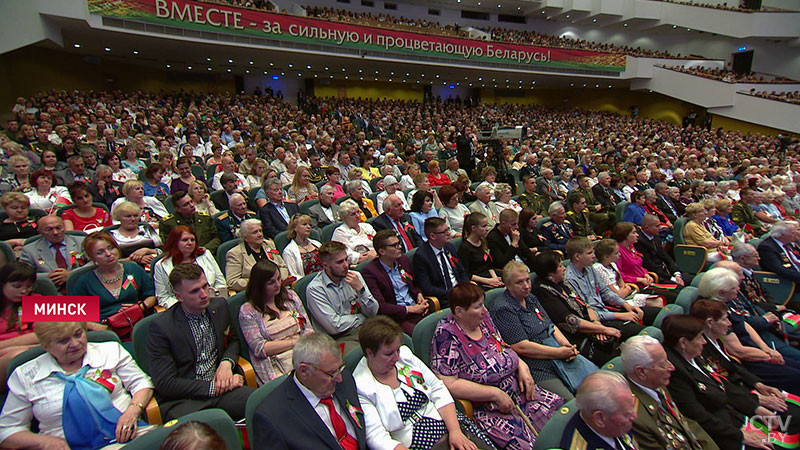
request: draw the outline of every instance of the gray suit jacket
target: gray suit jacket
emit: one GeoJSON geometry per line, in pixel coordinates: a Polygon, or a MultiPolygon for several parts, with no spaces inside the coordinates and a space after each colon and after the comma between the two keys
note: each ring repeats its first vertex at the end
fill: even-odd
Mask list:
{"type": "MultiPolygon", "coordinates": [[[[49,273],[58,269],[53,251],[50,248],[50,244],[46,239],[42,238],[34,242],[23,247],[20,261],[24,262],[34,267],[37,273],[49,273]]],[[[81,266],[89,260],[84,255],[83,262],[77,260],[73,263],[70,253],[83,254],[83,243],[84,237],[80,236],[65,235],[64,242],[66,245],[66,252],[62,249],[65,254],[68,271],[81,266]]]]}
{"type": "MultiPolygon", "coordinates": [[[[321,228],[332,223],[323,210],[321,205],[318,203],[309,208],[309,212],[308,213],[311,218],[312,222],[311,224],[313,228],[321,228]]],[[[335,221],[339,221],[338,204],[337,206],[334,202],[331,206],[335,221]]]]}

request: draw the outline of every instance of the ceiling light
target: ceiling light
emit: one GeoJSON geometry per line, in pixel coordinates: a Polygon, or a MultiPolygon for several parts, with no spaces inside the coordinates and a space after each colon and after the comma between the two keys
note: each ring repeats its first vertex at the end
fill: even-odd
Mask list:
{"type": "Polygon", "coordinates": [[[72,45],[76,48],[81,48],[81,44],[77,43],[75,43],[72,45]]]}
{"type": "Polygon", "coordinates": [[[228,63],[231,64],[233,63],[233,60],[232,59],[228,59],[228,63]]]}
{"type": "Polygon", "coordinates": [[[106,47],[103,49],[107,52],[110,52],[111,50],[111,48],[107,47],[106,47]]]}
{"type": "Polygon", "coordinates": [[[302,76],[302,73],[299,73],[297,74],[299,78],[300,77],[302,76]]]}
{"type": "Polygon", "coordinates": [[[612,85],[610,84],[609,83],[608,88],[612,88],[612,85]]]}
{"type": "Polygon", "coordinates": [[[517,9],[519,12],[521,9],[521,7],[518,6],[517,9]]]}
{"type": "Polygon", "coordinates": [[[263,74],[266,75],[267,75],[267,71],[264,71],[263,74]]]}
{"type": "Polygon", "coordinates": [[[208,67],[207,70],[210,71],[213,69],[210,67],[208,67]]]}
{"type": "Polygon", "coordinates": [[[232,69],[231,68],[227,68],[226,70],[228,73],[232,72],[232,69]]]}
{"type": "Polygon", "coordinates": [[[329,70],[329,67],[328,66],[324,66],[324,70],[327,71],[329,70]]]}
{"type": "Polygon", "coordinates": [[[344,79],[348,80],[346,79],[349,79],[349,76],[345,75],[344,78],[344,79]]]}
{"type": "Polygon", "coordinates": [[[188,70],[192,70],[192,66],[188,66],[187,68],[188,70]]]}
{"type": "Polygon", "coordinates": [[[543,10],[542,9],[541,14],[545,14],[547,12],[543,10]]]}
{"type": "Polygon", "coordinates": [[[342,72],[345,72],[347,70],[344,68],[342,68],[342,72]]]}
{"type": "Polygon", "coordinates": [[[574,83],[570,83],[570,87],[574,87],[574,83]]]}
{"type": "Polygon", "coordinates": [[[250,60],[249,63],[251,65],[255,64],[254,63],[254,61],[250,60]]]}
{"type": "Polygon", "coordinates": [[[595,23],[597,22],[597,19],[595,18],[593,18],[592,22],[595,23]]]}
{"type": "Polygon", "coordinates": [[[595,87],[598,88],[599,88],[599,84],[596,84],[595,87]]]}
{"type": "Polygon", "coordinates": [[[482,81],[482,77],[478,77],[478,81],[482,81]]]}
{"type": "Polygon", "coordinates": [[[206,58],[207,62],[211,62],[212,59],[209,57],[206,58]]]}
{"type": "Polygon", "coordinates": [[[249,74],[250,72],[249,68],[248,70],[247,68],[245,71],[246,74],[249,74]]]}
{"type": "Polygon", "coordinates": [[[306,68],[310,70],[311,68],[311,66],[310,65],[305,66],[308,67],[306,68]]]}
{"type": "Polygon", "coordinates": [[[318,77],[318,74],[315,74],[313,75],[315,79],[316,78],[318,77]]]}
{"type": "Polygon", "coordinates": [[[281,72],[281,76],[285,76],[285,72],[281,72]]]}
{"type": "Polygon", "coordinates": [[[132,50],[134,51],[132,52],[134,55],[138,55],[140,53],[136,50],[132,50]]]}
{"type": "Polygon", "coordinates": [[[167,69],[171,68],[171,65],[170,64],[166,64],[166,68],[169,68],[167,69]]]}
{"type": "Polygon", "coordinates": [[[624,23],[623,26],[626,27],[629,25],[626,23],[624,23]]]}
{"type": "Polygon", "coordinates": [[[675,29],[677,28],[677,25],[673,25],[672,28],[675,29]]]}
{"type": "Polygon", "coordinates": [[[288,68],[293,68],[293,64],[289,63],[291,64],[288,64],[288,68]]]}
{"type": "Polygon", "coordinates": [[[271,67],[275,65],[274,64],[273,62],[269,62],[269,66],[271,67]]]}
{"type": "Polygon", "coordinates": [[[568,15],[567,13],[566,18],[569,19],[570,17],[569,13],[568,15]]]}
{"type": "Polygon", "coordinates": [[[688,27],[686,31],[688,32],[691,32],[691,29],[689,28],[688,27]]]}
{"type": "Polygon", "coordinates": [[[585,83],[583,83],[583,87],[586,87],[588,85],[585,83]]]}
{"type": "Polygon", "coordinates": [[[360,73],[364,72],[363,71],[363,69],[359,68],[358,71],[360,73]]]}
{"type": "Polygon", "coordinates": [[[375,70],[375,74],[379,74],[379,70],[375,70]]]}

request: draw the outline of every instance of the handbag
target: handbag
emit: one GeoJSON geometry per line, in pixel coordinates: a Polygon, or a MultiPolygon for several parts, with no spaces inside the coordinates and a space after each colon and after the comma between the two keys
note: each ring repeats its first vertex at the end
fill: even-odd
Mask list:
{"type": "Polygon", "coordinates": [[[143,300],[131,305],[123,305],[118,312],[111,315],[101,322],[106,325],[120,337],[123,342],[127,342],[131,340],[132,329],[135,324],[144,318],[144,311],[145,305],[143,300]]]}

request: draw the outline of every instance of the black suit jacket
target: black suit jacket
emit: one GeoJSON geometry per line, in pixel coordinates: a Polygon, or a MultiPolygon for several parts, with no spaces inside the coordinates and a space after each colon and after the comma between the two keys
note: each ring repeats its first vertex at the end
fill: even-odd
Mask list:
{"type": "Polygon", "coordinates": [[[760,266],[763,270],[775,273],[780,277],[800,284],[800,271],[796,270],[783,250],[773,238],[769,237],[765,237],[759,245],[757,249],[761,259],[760,266]]]}
{"type": "MultiPolygon", "coordinates": [[[[252,439],[254,449],[284,450],[302,450],[317,449],[342,450],[340,445],[295,383],[293,371],[256,409],[253,419],[254,435],[252,439]]],[[[343,412],[342,419],[350,422],[355,431],[360,450],[366,449],[366,437],[362,415],[360,427],[354,422],[347,412],[347,403],[360,407],[354,379],[350,372],[346,371],[342,373],[342,382],[337,384],[334,396],[343,412]]]]}
{"type": "Polygon", "coordinates": [[[533,254],[521,237],[516,248],[510,245],[506,239],[498,229],[496,225],[487,235],[487,243],[491,256],[493,267],[502,270],[505,265],[519,256],[529,267],[532,266],[533,254]]]}
{"type": "MultiPolygon", "coordinates": [[[[415,249],[423,242],[420,232],[424,233],[424,230],[417,231],[413,226],[408,215],[404,214],[400,221],[401,224],[405,230],[415,249]]],[[[391,218],[387,216],[385,212],[384,212],[373,220],[371,224],[376,231],[380,231],[385,229],[389,229],[398,232],[391,218]]],[[[401,238],[401,242],[404,246],[404,253],[412,249],[407,248],[405,243],[401,238]]]]}
{"type": "Polygon", "coordinates": [[[634,245],[635,249],[642,254],[643,261],[642,264],[647,270],[655,273],[661,282],[666,282],[671,278],[673,273],[680,271],[672,257],[664,250],[661,240],[657,234],[651,241],[640,230],[638,240],[634,245]]]}
{"type": "MultiPolygon", "coordinates": [[[[204,399],[209,398],[210,381],[196,379],[195,370],[197,351],[195,341],[181,303],[177,303],[162,313],[151,322],[147,339],[147,349],[151,376],[162,413],[166,415],[171,403],[189,399],[204,399]]],[[[229,359],[235,363],[239,355],[239,342],[235,333],[224,334],[232,326],[226,299],[213,298],[207,309],[214,329],[218,352],[217,367],[223,359],[229,359]]]]}
{"type": "Polygon", "coordinates": [[[739,429],[745,418],[729,404],[726,392],[720,388],[716,381],[701,373],[690,365],[680,354],[670,348],[665,346],[669,361],[676,367],[670,378],[668,390],[681,413],[699,423],[717,444],[721,450],[740,450],[743,436],[739,429]]]}
{"type": "Polygon", "coordinates": [[[614,212],[616,208],[616,204],[622,200],[609,188],[606,189],[604,186],[597,182],[591,189],[596,201],[603,206],[603,209],[608,212],[614,212]]]}
{"type": "Polygon", "coordinates": [[[671,223],[675,223],[678,217],[676,216],[677,210],[674,204],[668,199],[663,198],[661,195],[657,195],[655,204],[657,208],[667,216],[671,223]],[[672,210],[675,209],[675,214],[672,210]],[[669,208],[671,204],[672,208],[669,208]]]}
{"type": "MultiPolygon", "coordinates": [[[[278,233],[287,230],[288,224],[283,218],[275,206],[271,202],[267,202],[267,204],[259,209],[258,214],[263,226],[264,235],[273,240],[278,233]]],[[[299,212],[298,206],[294,203],[288,202],[284,202],[284,205],[290,218],[299,212]]]]}
{"type": "MultiPolygon", "coordinates": [[[[429,296],[437,297],[440,302],[442,308],[447,307],[447,293],[440,263],[436,257],[433,249],[428,242],[424,242],[415,253],[413,261],[413,267],[414,277],[418,286],[421,288],[424,295],[429,296]]],[[[453,270],[457,283],[468,282],[470,278],[467,273],[462,264],[458,261],[456,249],[451,243],[447,243],[443,249],[451,258],[451,270],[453,270]]]]}

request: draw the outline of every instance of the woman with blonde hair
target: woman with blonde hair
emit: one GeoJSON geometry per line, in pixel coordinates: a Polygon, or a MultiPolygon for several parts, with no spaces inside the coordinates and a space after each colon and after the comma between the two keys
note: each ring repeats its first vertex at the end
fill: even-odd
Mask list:
{"type": "Polygon", "coordinates": [[[292,185],[294,178],[298,168],[297,161],[294,156],[287,156],[283,162],[286,167],[286,171],[280,175],[280,180],[283,188],[292,185]]]}
{"type": "Polygon", "coordinates": [[[25,240],[30,237],[37,235],[36,226],[36,219],[30,215],[30,201],[28,197],[21,193],[17,192],[9,192],[0,196],[0,204],[8,216],[0,224],[0,240],[4,241],[12,247],[16,252],[21,250],[25,240]]]}
{"type": "Polygon", "coordinates": [[[115,239],[120,249],[122,258],[127,258],[143,266],[148,266],[159,253],[157,249],[163,247],[159,235],[151,225],[147,223],[140,224],[139,220],[142,215],[142,208],[131,202],[123,202],[114,210],[114,219],[120,223],[119,227],[110,231],[111,236],[115,239]]]}
{"type": "Polygon", "coordinates": [[[335,230],[331,240],[344,244],[347,248],[348,262],[353,265],[374,259],[377,255],[372,242],[376,232],[372,226],[368,223],[362,223],[362,212],[358,205],[353,200],[346,200],[339,205],[339,214],[344,223],[335,230]]]}
{"type": "Polygon", "coordinates": [[[263,176],[267,170],[268,166],[267,161],[261,158],[256,158],[253,163],[250,171],[246,177],[246,181],[250,189],[261,187],[262,181],[263,176]]]}
{"type": "Polygon", "coordinates": [[[310,182],[310,172],[308,166],[301,166],[296,169],[294,177],[287,193],[289,201],[299,204],[308,200],[313,200],[318,198],[318,192],[315,185],[310,182]]]}
{"type": "Polygon", "coordinates": [[[210,199],[210,195],[208,193],[208,186],[203,182],[199,180],[195,180],[189,183],[189,189],[188,193],[195,206],[197,212],[205,212],[212,216],[220,212],[219,211],[210,199]]]}
{"type": "Polygon", "coordinates": [[[142,216],[139,221],[151,223],[156,229],[159,220],[169,214],[164,205],[156,197],[148,197],[144,195],[144,186],[142,181],[136,180],[129,180],[124,183],[122,190],[124,197],[118,199],[112,204],[111,213],[113,218],[115,207],[126,201],[130,201],[142,208],[142,216]]]}
{"type": "Polygon", "coordinates": [[[706,248],[708,255],[708,261],[712,263],[722,260],[726,258],[723,247],[727,245],[726,241],[716,239],[703,225],[707,217],[707,212],[705,207],[700,203],[692,203],[686,206],[686,216],[691,219],[685,224],[683,231],[683,236],[686,244],[700,246],[706,248]]]}
{"type": "Polygon", "coordinates": [[[18,192],[24,192],[30,190],[32,184],[29,176],[30,172],[31,162],[27,157],[18,154],[11,156],[8,160],[7,167],[11,173],[0,181],[0,191],[5,192],[11,191],[18,192]]]}
{"type": "Polygon", "coordinates": [[[311,216],[302,215],[295,215],[291,218],[287,227],[289,242],[283,252],[283,258],[287,265],[290,275],[299,279],[308,274],[318,272],[322,270],[322,265],[318,255],[318,250],[321,244],[319,241],[314,240],[309,238],[311,231],[311,216]]]}

